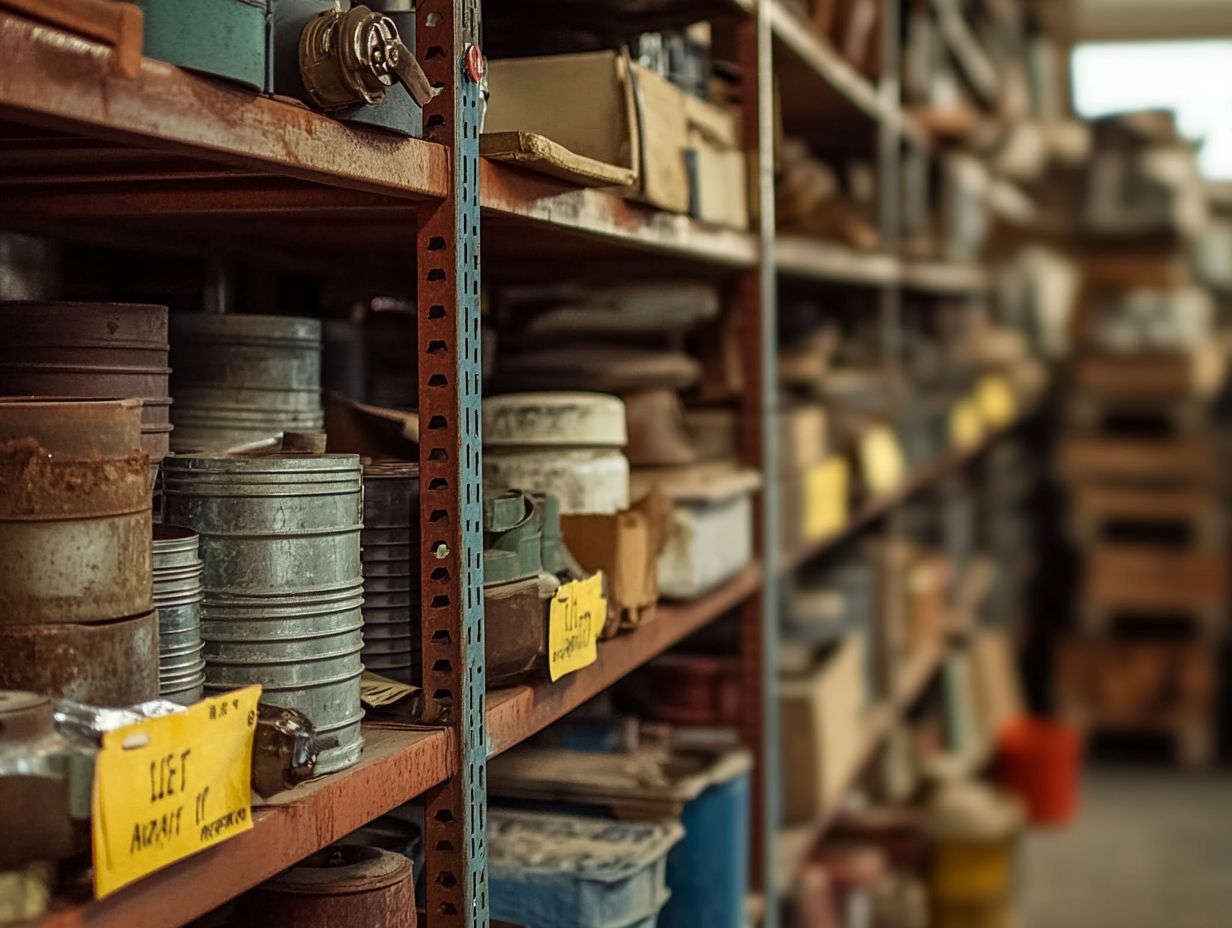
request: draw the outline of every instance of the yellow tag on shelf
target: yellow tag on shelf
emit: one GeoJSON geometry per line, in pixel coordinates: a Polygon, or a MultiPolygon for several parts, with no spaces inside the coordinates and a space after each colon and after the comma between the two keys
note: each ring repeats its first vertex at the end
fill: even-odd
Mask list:
{"type": "Polygon", "coordinates": [[[866,431],[861,438],[860,447],[860,457],[864,478],[873,495],[882,495],[895,491],[904,478],[904,463],[900,446],[894,433],[888,426],[876,426],[866,431]]]}
{"type": "Polygon", "coordinates": [[[101,751],[97,754],[92,802],[92,834],[95,896],[99,899],[165,866],[252,828],[250,785],[252,746],[261,687],[253,686],[194,703],[186,712],[154,718],[103,735],[101,751]]]}
{"type": "Polygon", "coordinates": [[[849,466],[846,459],[838,456],[832,456],[814,465],[805,474],[804,496],[805,500],[804,523],[804,538],[809,541],[815,541],[838,532],[845,526],[848,516],[849,480],[849,466]]]}
{"type": "Polygon", "coordinates": [[[976,404],[973,399],[965,399],[956,404],[951,412],[949,426],[951,448],[960,451],[968,451],[978,446],[983,439],[984,431],[983,421],[976,404]]]}
{"type": "Polygon", "coordinates": [[[1016,415],[1016,399],[1010,385],[1002,375],[985,375],[977,384],[976,399],[980,414],[986,425],[991,428],[1005,428],[1012,423],[1016,415]]]}
{"type": "Polygon", "coordinates": [[[603,592],[603,576],[600,572],[587,579],[565,583],[558,590],[550,605],[548,639],[549,673],[552,682],[594,663],[597,658],[597,639],[606,619],[607,602],[603,592]]]}

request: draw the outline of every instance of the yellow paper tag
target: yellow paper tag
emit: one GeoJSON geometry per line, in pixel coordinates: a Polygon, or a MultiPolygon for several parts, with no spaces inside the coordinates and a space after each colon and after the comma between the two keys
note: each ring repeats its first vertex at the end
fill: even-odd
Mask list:
{"type": "Polygon", "coordinates": [[[597,638],[605,622],[607,605],[603,590],[603,576],[600,572],[587,579],[565,583],[558,590],[550,605],[548,641],[550,679],[554,682],[563,676],[593,664],[597,658],[597,638]]]}
{"type": "Polygon", "coordinates": [[[860,448],[861,465],[866,483],[874,495],[883,495],[896,490],[903,478],[904,470],[904,463],[900,446],[892,430],[886,426],[876,426],[866,431],[861,439],[860,448]]]}
{"type": "Polygon", "coordinates": [[[252,746],[261,687],[253,686],[198,702],[183,712],[151,719],[103,735],[101,751],[97,754],[92,802],[92,834],[95,896],[99,899],[154,871],[252,828],[250,787],[252,746]]]}
{"type": "Polygon", "coordinates": [[[850,475],[847,459],[837,456],[832,456],[814,465],[805,474],[805,494],[804,535],[806,540],[815,541],[840,531],[846,523],[848,516],[849,483],[850,475]]]}
{"type": "Polygon", "coordinates": [[[983,439],[984,430],[983,422],[975,401],[971,399],[965,399],[956,404],[951,412],[949,426],[951,447],[960,451],[968,451],[978,446],[983,439]]]}
{"type": "Polygon", "coordinates": [[[1012,423],[1016,415],[1016,399],[1013,392],[1005,378],[999,375],[985,375],[977,384],[976,399],[980,414],[987,426],[991,428],[1005,428],[1012,423]]]}

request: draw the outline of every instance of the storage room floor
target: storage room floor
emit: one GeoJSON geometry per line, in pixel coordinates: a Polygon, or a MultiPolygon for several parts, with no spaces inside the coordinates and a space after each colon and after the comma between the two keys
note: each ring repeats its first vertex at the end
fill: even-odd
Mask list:
{"type": "Polygon", "coordinates": [[[1232,771],[1198,775],[1136,767],[1096,767],[1085,772],[1079,817],[1069,826],[1054,831],[1036,830],[1028,840],[1025,864],[1025,928],[1220,928],[1232,923],[1232,880],[1228,876],[1232,860],[1232,771]]]}

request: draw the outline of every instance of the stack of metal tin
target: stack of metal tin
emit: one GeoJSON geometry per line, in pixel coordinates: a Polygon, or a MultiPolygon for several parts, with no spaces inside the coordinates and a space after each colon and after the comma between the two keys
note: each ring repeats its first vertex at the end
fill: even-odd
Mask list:
{"type": "Polygon", "coordinates": [[[173,416],[176,427],[171,447],[177,452],[228,450],[286,432],[321,432],[325,424],[320,390],[321,350],[321,323],[314,319],[254,315],[176,314],[171,321],[171,350],[176,398],[173,416]]]}
{"type": "Polygon", "coordinates": [[[364,617],[364,662],[367,668],[396,680],[418,685],[421,678],[420,595],[419,572],[419,464],[400,461],[377,461],[364,464],[364,526],[362,534],[362,560],[365,592],[364,617]]]}
{"type": "Polygon", "coordinates": [[[164,504],[166,521],[198,531],[204,566],[202,616],[207,692],[261,683],[264,702],[304,712],[322,736],[338,742],[318,757],[318,774],[345,768],[357,760],[362,749],[360,696],[363,584],[360,566],[361,470],[358,455],[270,455],[262,456],[186,455],[169,458],[165,466],[164,504]]]}
{"type": "Polygon", "coordinates": [[[158,696],[158,624],[152,601],[149,457],[140,449],[141,405],[140,401],[25,401],[0,401],[0,689],[25,690],[99,705],[125,706],[158,696]]]}
{"type": "Polygon", "coordinates": [[[108,399],[136,398],[141,400],[141,447],[149,454],[152,479],[169,448],[171,430],[168,354],[167,308],[162,306],[108,303],[0,302],[0,330],[5,333],[0,346],[0,394],[15,396],[73,397],[108,399]]]}
{"type": "Polygon", "coordinates": [[[200,700],[203,695],[205,668],[201,635],[202,563],[199,557],[199,536],[191,530],[171,525],[154,525],[153,557],[154,604],[158,612],[159,628],[159,686],[162,697],[186,704],[200,700]]]}

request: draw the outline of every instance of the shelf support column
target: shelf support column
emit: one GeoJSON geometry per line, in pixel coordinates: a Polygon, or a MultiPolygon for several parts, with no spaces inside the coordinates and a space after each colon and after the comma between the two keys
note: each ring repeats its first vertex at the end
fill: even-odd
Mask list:
{"type": "Polygon", "coordinates": [[[425,137],[450,148],[451,182],[445,198],[425,204],[420,213],[417,236],[420,448],[421,606],[424,718],[449,727],[455,760],[452,778],[425,796],[425,836],[428,928],[485,928],[488,924],[485,686],[482,563],[480,292],[478,142],[481,105],[480,0],[419,0],[417,27],[417,55],[438,96],[424,108],[425,137]]]}

